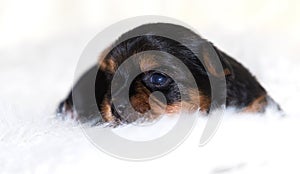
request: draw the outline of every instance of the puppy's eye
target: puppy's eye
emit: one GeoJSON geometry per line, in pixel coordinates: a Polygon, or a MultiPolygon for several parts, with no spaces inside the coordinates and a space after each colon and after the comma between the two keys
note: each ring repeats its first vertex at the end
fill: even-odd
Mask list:
{"type": "Polygon", "coordinates": [[[161,86],[164,85],[167,81],[167,77],[164,75],[159,73],[155,73],[151,75],[150,79],[150,83],[151,83],[157,86],[161,86]]]}

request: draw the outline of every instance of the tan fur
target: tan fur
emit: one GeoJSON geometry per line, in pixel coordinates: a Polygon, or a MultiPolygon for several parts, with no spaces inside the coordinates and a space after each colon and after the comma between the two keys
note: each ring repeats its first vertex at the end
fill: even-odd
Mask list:
{"type": "Polygon", "coordinates": [[[99,62],[100,66],[99,64],[101,70],[111,72],[109,73],[114,73],[117,69],[118,65],[117,64],[113,59],[114,58],[108,57],[107,56],[108,54],[111,49],[111,47],[106,48],[100,55],[99,58],[99,62]]]}
{"type": "Polygon", "coordinates": [[[103,60],[100,65],[100,69],[104,71],[110,72],[111,73],[115,73],[115,72],[117,69],[117,65],[114,60],[111,59],[113,58],[110,58],[103,60]]]}
{"type": "MultiPolygon", "coordinates": [[[[217,72],[214,65],[212,64],[210,56],[208,53],[209,52],[204,52],[203,55],[205,67],[206,67],[208,72],[216,77],[222,77],[222,72],[220,73],[217,72]]],[[[224,75],[226,76],[231,74],[230,70],[226,68],[226,69],[223,70],[224,75]]]]}
{"type": "Polygon", "coordinates": [[[146,56],[139,60],[141,61],[139,63],[141,71],[146,72],[144,71],[148,71],[152,69],[153,69],[159,65],[155,60],[154,58],[148,55],[149,56],[146,56]]]}
{"type": "MultiPolygon", "coordinates": [[[[151,112],[149,115],[147,114],[148,119],[153,119],[157,118],[160,114],[168,114],[177,113],[181,110],[190,111],[194,111],[200,107],[200,110],[204,112],[208,111],[209,107],[210,107],[211,101],[209,97],[204,95],[197,89],[188,89],[189,101],[182,101],[167,105],[163,103],[154,97],[151,96],[151,92],[139,81],[135,90],[136,94],[130,97],[130,101],[133,108],[139,113],[144,114],[151,110],[151,112]]],[[[141,71],[145,72],[155,68],[159,65],[156,61],[154,57],[147,55],[139,59],[139,64],[141,71]]],[[[103,113],[103,117],[106,122],[114,122],[116,116],[112,115],[110,102],[108,98],[104,98],[101,109],[103,113]]],[[[101,62],[100,68],[104,71],[108,71],[115,74],[118,65],[114,62],[112,58],[106,58],[101,62]]],[[[214,74],[218,74],[208,60],[206,60],[209,70],[214,74]]],[[[225,71],[225,74],[230,73],[230,72],[225,71]]],[[[102,56],[106,56],[104,55],[108,53],[103,53],[102,56]]]]}
{"type": "Polygon", "coordinates": [[[131,103],[133,108],[137,111],[141,113],[143,113],[147,112],[150,108],[149,102],[148,100],[150,93],[150,91],[140,83],[139,83],[136,90],[137,92],[137,94],[131,97],[130,100],[131,103]]]}
{"type": "Polygon", "coordinates": [[[266,96],[265,94],[261,96],[254,100],[250,105],[243,109],[243,112],[250,112],[248,113],[257,112],[262,112],[265,108],[267,105],[267,101],[266,96]]]}
{"type": "Polygon", "coordinates": [[[188,89],[189,93],[190,101],[187,102],[189,103],[196,106],[200,107],[200,110],[204,112],[208,111],[208,110],[210,107],[211,101],[210,97],[206,96],[200,91],[197,90],[199,89],[188,89]]]}
{"type": "Polygon", "coordinates": [[[103,118],[105,122],[113,122],[115,121],[115,117],[112,114],[111,109],[111,105],[107,97],[105,97],[101,106],[101,110],[102,118],[103,118]]]}

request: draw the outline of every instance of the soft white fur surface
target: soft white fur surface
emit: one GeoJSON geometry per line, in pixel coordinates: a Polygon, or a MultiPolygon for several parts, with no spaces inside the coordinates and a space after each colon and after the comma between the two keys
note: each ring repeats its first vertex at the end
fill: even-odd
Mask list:
{"type": "MultiPolygon", "coordinates": [[[[59,101],[65,97],[71,86],[75,67],[78,58],[85,45],[92,36],[83,32],[57,37],[39,42],[12,46],[0,51],[0,82],[0,169],[1,173],[40,173],[62,174],[71,173],[150,173],[261,173],[300,173],[299,162],[300,151],[298,91],[300,86],[299,78],[300,66],[297,42],[292,40],[292,36],[274,33],[254,33],[250,31],[236,32],[227,31],[223,33],[219,30],[199,30],[202,35],[233,56],[251,70],[257,77],[273,98],[280,103],[286,114],[284,119],[270,109],[264,115],[254,114],[238,114],[231,110],[227,111],[217,132],[210,142],[203,147],[198,146],[202,129],[207,119],[199,116],[198,122],[193,131],[184,143],[171,153],[158,159],[142,162],[130,162],[116,159],[100,151],[90,143],[77,123],[71,120],[63,121],[55,118],[54,112],[59,101]]],[[[139,134],[151,135],[153,130],[143,131],[139,128],[139,134]]],[[[134,132],[129,125],[127,129],[128,135],[134,132]]]]}

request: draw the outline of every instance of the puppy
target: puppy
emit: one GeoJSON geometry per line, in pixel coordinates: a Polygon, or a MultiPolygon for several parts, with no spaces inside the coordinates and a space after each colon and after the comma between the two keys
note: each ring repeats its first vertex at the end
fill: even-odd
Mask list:
{"type": "Polygon", "coordinates": [[[223,81],[225,85],[215,92],[219,96],[223,96],[226,107],[233,107],[237,108],[238,112],[264,112],[266,108],[269,104],[274,104],[280,110],[279,105],[268,95],[266,91],[244,66],[192,31],[182,26],[165,23],[155,23],[140,26],[124,34],[100,55],[99,63],[93,67],[82,76],[74,86],[72,90],[66,99],[60,103],[57,112],[61,115],[69,114],[79,120],[83,122],[96,119],[98,123],[109,123],[116,124],[133,122],[141,118],[150,119],[154,119],[163,113],[176,113],[182,110],[199,110],[206,113],[216,108],[220,103],[216,102],[212,99],[213,93],[211,80],[218,82],[223,81]],[[189,70],[188,72],[179,68],[180,62],[189,70]],[[217,68],[215,56],[219,62],[222,68],[217,68]],[[140,72],[135,75],[131,78],[130,71],[140,72]],[[130,59],[134,60],[123,66],[121,65],[130,59]],[[169,70],[168,73],[164,72],[165,68],[169,70]],[[219,91],[226,91],[223,94],[219,91]],[[116,79],[116,83],[111,83],[116,79]],[[160,95],[151,95],[155,93],[160,95]],[[175,61],[179,59],[179,63],[175,61]],[[195,85],[191,85],[193,81],[195,85]]]}

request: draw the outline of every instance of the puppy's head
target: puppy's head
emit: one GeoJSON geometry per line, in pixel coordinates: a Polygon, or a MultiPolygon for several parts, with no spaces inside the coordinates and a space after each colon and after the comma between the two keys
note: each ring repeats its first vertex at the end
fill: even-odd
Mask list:
{"type": "MultiPolygon", "coordinates": [[[[198,35],[190,30],[181,26],[170,24],[159,23],[157,24],[149,24],[138,27],[122,35],[114,44],[101,54],[98,65],[94,91],[97,107],[104,122],[131,122],[140,118],[149,119],[153,119],[162,114],[175,113],[181,110],[193,110],[200,108],[201,111],[208,112],[211,104],[211,88],[209,78],[219,78],[222,74],[231,75],[231,69],[229,64],[220,55],[218,50],[210,43],[203,39],[198,35]],[[208,48],[212,48],[224,68],[220,69],[215,69],[215,63],[211,57],[211,54],[208,48]]],[[[79,95],[84,96],[84,92],[79,92],[79,95]]],[[[79,81],[77,85],[81,85],[79,81]]]]}
{"type": "MultiPolygon", "coordinates": [[[[100,69],[98,72],[98,76],[105,76],[106,85],[108,85],[105,92],[100,92],[99,90],[103,84],[101,81],[96,82],[95,90],[98,106],[104,119],[109,122],[118,120],[131,122],[139,118],[148,119],[152,119],[164,113],[174,113],[179,111],[182,107],[187,108],[197,108],[199,104],[199,98],[195,97],[199,94],[196,83],[193,79],[193,76],[187,68],[181,68],[180,60],[178,60],[173,56],[167,53],[154,50],[137,52],[132,55],[128,55],[123,61],[120,57],[116,58],[110,54],[100,64],[100,69]]],[[[203,101],[203,109],[208,109],[209,101],[208,95],[201,94],[203,101]]]]}

